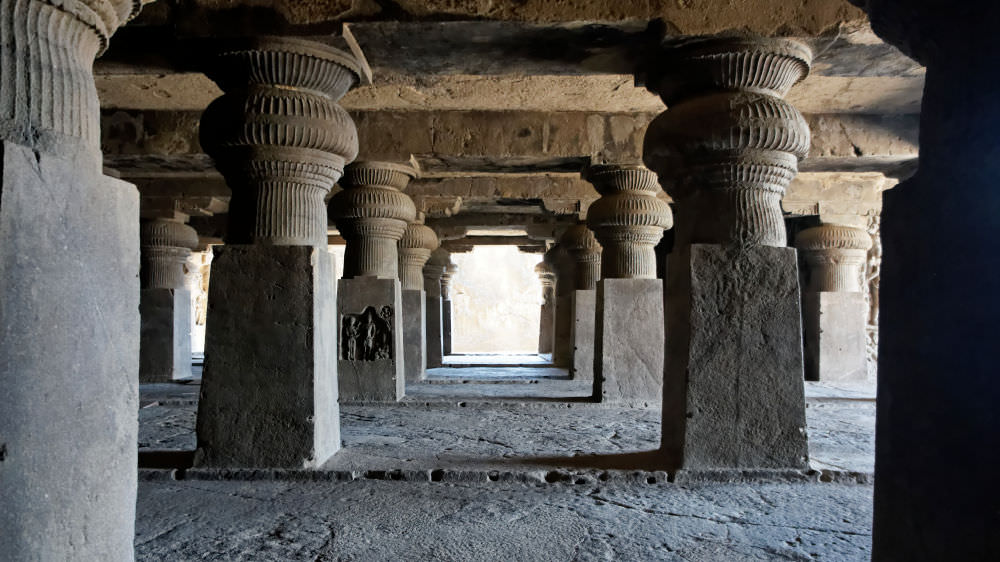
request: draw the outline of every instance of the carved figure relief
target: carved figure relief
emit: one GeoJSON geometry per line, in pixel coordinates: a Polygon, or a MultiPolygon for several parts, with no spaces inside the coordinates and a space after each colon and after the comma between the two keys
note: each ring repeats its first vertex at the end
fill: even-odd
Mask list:
{"type": "Polygon", "coordinates": [[[342,326],[340,347],[342,359],[353,361],[371,361],[393,358],[393,344],[392,328],[393,306],[386,305],[376,312],[375,307],[370,306],[365,308],[360,314],[344,314],[342,318],[342,326]]]}

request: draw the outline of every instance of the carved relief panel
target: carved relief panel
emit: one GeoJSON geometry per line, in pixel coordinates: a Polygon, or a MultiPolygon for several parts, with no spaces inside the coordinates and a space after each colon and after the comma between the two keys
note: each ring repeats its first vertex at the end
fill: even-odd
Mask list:
{"type": "Polygon", "coordinates": [[[366,307],[360,314],[343,314],[342,319],[341,336],[340,340],[341,359],[352,361],[372,361],[384,359],[393,359],[393,338],[392,329],[393,307],[387,305],[376,311],[376,307],[370,306],[366,307]]]}

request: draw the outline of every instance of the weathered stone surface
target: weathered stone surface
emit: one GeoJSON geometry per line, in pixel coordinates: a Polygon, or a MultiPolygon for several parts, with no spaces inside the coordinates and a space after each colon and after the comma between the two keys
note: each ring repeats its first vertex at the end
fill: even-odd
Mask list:
{"type": "Polygon", "coordinates": [[[596,288],[592,290],[575,290],[572,295],[572,306],[574,318],[571,337],[573,349],[572,351],[571,376],[574,380],[593,381],[594,377],[594,355],[596,331],[596,288]]]}
{"type": "Polygon", "coordinates": [[[800,468],[808,465],[803,392],[803,369],[797,260],[794,249],[763,247],[741,249],[697,244],[674,249],[668,260],[665,304],[667,344],[663,399],[663,459],[666,467],[696,469],[729,468],[800,468]]]}
{"type": "Polygon", "coordinates": [[[139,382],[161,382],[192,377],[191,330],[191,293],[185,289],[169,289],[156,288],[141,290],[139,310],[141,315],[139,382]]]}
{"type": "MultiPolygon", "coordinates": [[[[137,429],[139,349],[139,196],[133,185],[100,174],[99,160],[91,154],[51,154],[4,141],[2,148],[2,182],[0,188],[0,368],[0,496],[3,506],[0,510],[0,557],[13,560],[130,560],[133,555],[133,525],[135,513],[136,453],[133,444],[137,429]]],[[[1,63],[6,81],[7,63],[1,63]]]]}
{"type": "Polygon", "coordinates": [[[445,272],[450,259],[450,253],[441,247],[432,252],[430,259],[424,268],[424,286],[426,294],[426,316],[427,326],[426,330],[427,344],[427,368],[441,367],[443,356],[443,321],[442,276],[445,272]]]}
{"type": "Polygon", "coordinates": [[[557,366],[568,368],[571,366],[573,358],[573,344],[572,333],[574,318],[573,300],[572,291],[567,294],[556,296],[555,303],[553,343],[553,363],[557,366]]]}
{"type": "Polygon", "coordinates": [[[359,401],[396,402],[405,396],[405,364],[402,291],[399,280],[361,277],[352,279],[341,279],[339,283],[338,300],[339,380],[340,399],[345,402],[359,401]]]}
{"type": "Polygon", "coordinates": [[[452,332],[453,328],[452,322],[453,304],[450,299],[442,299],[442,352],[443,356],[451,355],[453,351],[452,346],[453,340],[453,336],[452,332]]]}
{"type": "Polygon", "coordinates": [[[660,402],[662,393],[664,358],[664,316],[663,281],[658,279],[602,279],[597,283],[595,325],[594,370],[594,399],[603,402],[645,406],[655,406],[660,402]]]}
{"type": "Polygon", "coordinates": [[[868,314],[868,305],[862,292],[805,292],[803,296],[802,312],[805,366],[805,380],[831,382],[868,380],[866,340],[866,321],[868,314]]]}
{"type": "Polygon", "coordinates": [[[426,372],[426,296],[424,290],[402,290],[402,317],[405,382],[410,383],[418,382],[425,378],[426,372]]]}
{"type": "Polygon", "coordinates": [[[199,406],[197,463],[202,466],[316,468],[340,448],[337,370],[337,306],[333,257],[327,250],[310,246],[227,245],[216,248],[209,291],[209,306],[204,369],[199,406]]]}
{"type": "Polygon", "coordinates": [[[542,301],[541,305],[538,350],[540,354],[551,354],[553,350],[555,314],[555,274],[550,264],[544,261],[536,265],[535,270],[538,275],[542,285],[542,301]]]}

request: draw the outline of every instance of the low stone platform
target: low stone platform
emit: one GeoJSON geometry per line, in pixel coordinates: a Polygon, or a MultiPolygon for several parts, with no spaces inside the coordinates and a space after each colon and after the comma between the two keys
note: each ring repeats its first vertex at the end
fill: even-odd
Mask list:
{"type": "Polygon", "coordinates": [[[442,361],[442,367],[448,367],[459,368],[501,366],[506,367],[552,367],[551,355],[533,354],[500,354],[478,353],[471,353],[467,354],[454,354],[445,356],[442,361]]]}

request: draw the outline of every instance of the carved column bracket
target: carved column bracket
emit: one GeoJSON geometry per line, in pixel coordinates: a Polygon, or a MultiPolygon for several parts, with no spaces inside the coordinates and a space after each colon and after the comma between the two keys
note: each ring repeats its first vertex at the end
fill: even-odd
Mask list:
{"type": "Polygon", "coordinates": [[[412,200],[401,192],[415,175],[415,171],[408,165],[385,162],[358,162],[348,167],[341,184],[344,189],[336,194],[330,201],[330,211],[342,236],[346,241],[344,272],[344,279],[366,276],[373,276],[381,278],[398,278],[398,256],[397,245],[410,223],[416,219],[416,209],[412,200]]]}
{"type": "Polygon", "coordinates": [[[807,76],[812,58],[810,48],[796,41],[783,39],[701,39],[664,50],[647,73],[647,87],[659,94],[669,109],[651,122],[644,141],[644,162],[659,175],[662,186],[677,204],[677,244],[703,243],[785,247],[786,237],[780,201],[796,173],[798,161],[807,155],[810,145],[810,132],[802,115],[783,98],[794,84],[807,76]]]}
{"type": "Polygon", "coordinates": [[[575,263],[574,281],[576,290],[595,290],[597,282],[600,278],[601,260],[602,249],[593,232],[583,223],[569,227],[561,237],[560,244],[564,246],[575,263]]]}
{"type": "Polygon", "coordinates": [[[796,237],[795,245],[802,253],[805,260],[809,267],[809,281],[805,289],[810,292],[863,292],[862,278],[867,259],[868,250],[872,247],[872,238],[864,229],[841,225],[825,224],[801,231],[796,237]]]}
{"type": "Polygon", "coordinates": [[[160,218],[140,223],[141,274],[140,279],[142,289],[162,288],[171,289],[185,289],[185,265],[193,249],[198,248],[198,233],[191,227],[178,221],[160,218]]]}
{"type": "Polygon", "coordinates": [[[398,245],[399,259],[399,272],[403,290],[424,290],[423,269],[433,250],[439,248],[439,241],[433,230],[423,224],[423,216],[421,212],[416,220],[408,225],[398,245]]]}
{"type": "Polygon", "coordinates": [[[589,167],[584,173],[585,179],[593,184],[602,197],[591,205],[587,214],[587,225],[593,232],[603,251],[601,258],[601,278],[646,278],[651,279],[656,277],[656,261],[654,247],[662,237],[663,231],[673,225],[672,215],[669,205],[655,196],[659,188],[656,175],[650,170],[637,166],[599,165],[589,167]]]}
{"type": "Polygon", "coordinates": [[[201,120],[201,143],[233,191],[227,242],[284,245],[326,245],[327,217],[324,200],[358,150],[357,132],[352,119],[336,102],[359,81],[359,66],[352,55],[320,43],[294,38],[260,37],[227,43],[204,70],[226,93],[208,106],[201,120]]]}

